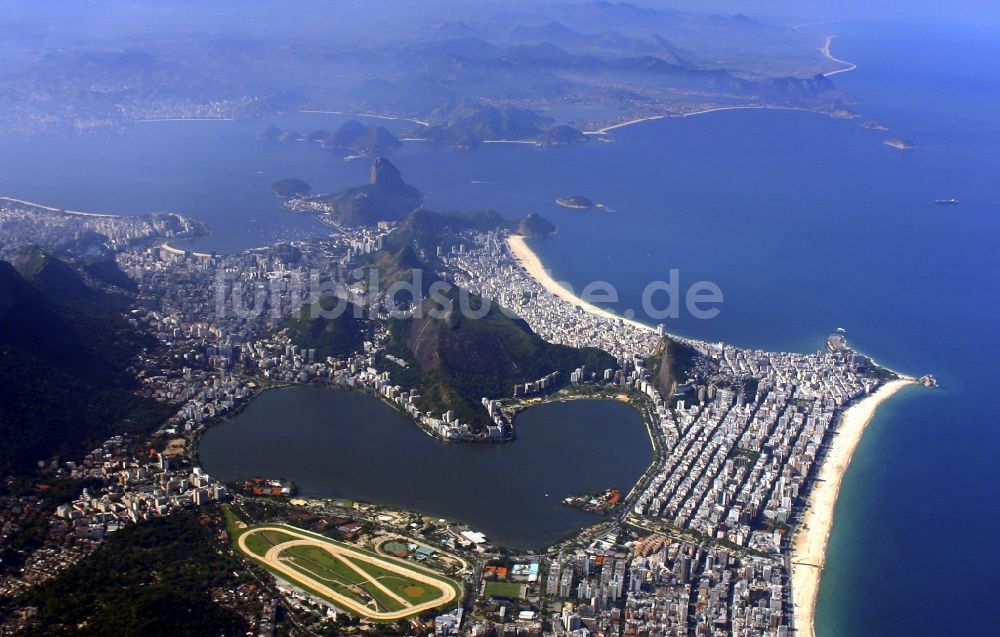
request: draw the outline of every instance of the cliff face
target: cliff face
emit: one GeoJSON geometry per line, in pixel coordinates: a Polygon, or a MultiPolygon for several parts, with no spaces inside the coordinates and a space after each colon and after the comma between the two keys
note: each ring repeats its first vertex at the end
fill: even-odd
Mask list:
{"type": "Polygon", "coordinates": [[[369,175],[369,180],[371,184],[391,192],[401,192],[412,187],[407,185],[403,180],[400,171],[387,159],[383,157],[377,157],[373,162],[370,168],[369,175]]]}

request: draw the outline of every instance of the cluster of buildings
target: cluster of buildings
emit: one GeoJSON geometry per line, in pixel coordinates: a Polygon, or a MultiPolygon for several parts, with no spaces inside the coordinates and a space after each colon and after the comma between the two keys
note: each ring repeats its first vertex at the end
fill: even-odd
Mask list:
{"type": "Polygon", "coordinates": [[[730,635],[736,637],[767,635],[785,637],[789,634],[785,614],[785,588],[787,584],[782,571],[771,559],[733,552],[727,548],[682,541],[671,541],[663,535],[655,534],[633,545],[633,555],[630,565],[629,591],[624,605],[623,634],[628,637],[643,635],[681,636],[692,635],[730,635]]]}
{"type": "Polygon", "coordinates": [[[549,342],[577,347],[597,347],[621,359],[647,356],[655,347],[659,339],[656,331],[625,320],[616,320],[589,312],[550,293],[523,269],[507,248],[505,230],[485,233],[471,233],[468,238],[475,248],[447,256],[447,266],[456,284],[487,299],[491,299],[525,320],[532,330],[549,342]]]}
{"type": "Polygon", "coordinates": [[[617,355],[623,364],[610,378],[647,398],[645,411],[658,452],[654,464],[625,499],[617,522],[606,538],[566,554],[564,545],[553,553],[541,597],[563,600],[562,610],[543,626],[545,635],[727,635],[783,637],[791,630],[791,592],[788,583],[789,525],[800,508],[843,408],[881,385],[870,360],[849,350],[803,354],[745,350],[726,345],[691,342],[702,358],[689,378],[675,379],[673,395],[660,389],[645,366],[659,335],[619,319],[588,313],[549,293],[523,271],[507,250],[502,232],[474,235],[474,249],[447,257],[456,282],[515,311],[547,340],[578,346],[596,346],[617,355]]]}
{"type": "MultiPolygon", "coordinates": [[[[84,244],[99,243],[116,252],[133,243],[157,239],[177,239],[196,236],[203,232],[203,226],[198,222],[186,216],[174,213],[154,213],[142,216],[126,217],[71,211],[44,206],[30,202],[0,196],[0,231],[6,236],[17,237],[17,246],[36,245],[45,250],[55,250],[73,243],[84,244]]],[[[0,257],[3,252],[0,245],[0,257]]]]}
{"type": "MultiPolygon", "coordinates": [[[[788,583],[788,525],[793,522],[844,407],[880,386],[870,361],[848,349],[812,354],[777,353],[690,341],[702,360],[665,392],[646,365],[662,334],[631,322],[588,312],[550,293],[526,273],[507,250],[505,232],[467,233],[468,248],[438,255],[436,264],[458,285],[512,310],[549,342],[602,349],[617,357],[620,369],[572,370],[571,383],[603,379],[644,398],[644,412],[657,453],[654,461],[598,535],[581,534],[551,549],[541,561],[547,567],[526,582],[534,601],[501,605],[494,620],[477,619],[463,629],[461,610],[440,616],[436,634],[620,635],[648,637],[738,635],[742,637],[785,637],[790,629],[791,598],[788,583]]],[[[345,231],[327,240],[279,244],[230,256],[193,254],[145,242],[177,230],[154,221],[79,215],[7,203],[0,206],[0,222],[30,228],[25,236],[54,239],[88,231],[104,233],[117,251],[118,264],[138,286],[138,304],[128,318],[165,346],[139,362],[143,394],[180,405],[160,433],[173,438],[164,452],[138,458],[127,439],[113,438],[78,465],[66,464],[66,478],[98,478],[100,486],[55,509],[47,544],[32,555],[20,580],[3,582],[9,588],[40,580],[82,555],[122,525],[225,498],[225,489],[199,469],[180,464],[185,439],[252,396],[259,378],[276,384],[318,382],[372,392],[410,416],[430,434],[446,440],[502,440],[514,435],[503,401],[484,396],[481,404],[494,423],[484,431],[475,430],[448,411],[438,415],[421,412],[418,391],[394,384],[383,366],[406,364],[387,355],[386,308],[352,278],[351,259],[379,249],[388,227],[345,231]],[[310,297],[312,273],[334,282],[363,310],[367,328],[363,350],[337,359],[295,345],[275,327],[310,297]]],[[[515,399],[543,393],[561,380],[554,374],[512,388],[515,399]]],[[[477,555],[485,538],[466,538],[461,544],[477,555]]]]}
{"type": "Polygon", "coordinates": [[[16,593],[51,578],[95,549],[107,535],[127,525],[169,514],[179,509],[225,500],[229,497],[226,487],[197,467],[178,462],[176,467],[166,455],[153,451],[144,454],[131,438],[116,435],[85,456],[81,462],[69,461],[57,469],[58,477],[97,485],[84,488],[75,499],[57,506],[49,523],[43,545],[32,552],[18,576],[8,576],[0,581],[0,598],[16,593]]]}
{"type": "Polygon", "coordinates": [[[656,475],[636,497],[632,514],[661,519],[676,527],[694,530],[706,536],[774,554],[780,553],[783,537],[778,531],[790,521],[794,508],[800,504],[813,470],[841,410],[851,401],[875,390],[880,381],[867,375],[868,360],[854,353],[778,354],[719,345],[705,349],[719,365],[706,392],[699,391],[690,405],[682,398],[668,413],[678,435],[668,442],[656,475]]]}

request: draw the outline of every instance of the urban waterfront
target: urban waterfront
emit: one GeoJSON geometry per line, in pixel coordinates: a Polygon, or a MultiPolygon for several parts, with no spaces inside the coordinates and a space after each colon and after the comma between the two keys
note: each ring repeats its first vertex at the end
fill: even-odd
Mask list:
{"type": "Polygon", "coordinates": [[[209,474],[228,481],[258,476],[279,477],[296,482],[303,497],[343,498],[385,504],[465,522],[499,544],[517,548],[541,548],[578,529],[599,521],[600,517],[561,504],[562,498],[616,487],[627,492],[653,459],[650,441],[638,411],[616,400],[576,400],[532,406],[517,416],[518,439],[506,444],[466,444],[441,442],[425,434],[407,417],[374,397],[359,392],[307,387],[295,387],[265,391],[237,416],[206,431],[199,448],[202,465],[209,474]]]}
{"type": "MultiPolygon", "coordinates": [[[[1000,301],[980,277],[996,270],[996,184],[982,177],[1000,169],[996,151],[996,84],[985,81],[975,104],[963,111],[939,91],[944,70],[930,58],[953,44],[939,35],[923,56],[902,60],[928,44],[915,38],[886,40],[864,33],[837,39],[838,54],[861,63],[859,71],[837,77],[839,83],[867,99],[863,110],[919,143],[910,155],[882,146],[879,136],[853,122],[835,121],[804,113],[731,112],[644,124],[618,131],[616,143],[539,151],[515,146],[483,148],[469,154],[412,145],[393,156],[409,180],[425,190],[431,208],[496,207],[509,216],[536,209],[558,223],[560,235],[532,245],[557,276],[580,285],[598,277],[614,282],[630,308],[643,284],[676,266],[691,280],[716,280],[727,295],[722,315],[714,321],[683,320],[669,329],[694,337],[776,349],[814,350],[834,327],[847,327],[852,343],[885,364],[910,372],[934,371],[944,386],[936,395],[913,392],[875,417],[846,476],[817,613],[818,634],[934,634],[955,629],[954,618],[974,618],[996,585],[996,548],[987,538],[1000,517],[989,452],[997,447],[996,417],[985,397],[996,383],[994,340],[989,338],[1000,301]],[[579,192],[609,204],[617,217],[557,209],[553,198],[579,192]],[[957,209],[934,207],[933,199],[955,196],[963,201],[957,209]],[[917,64],[938,75],[921,81],[908,72],[917,64]],[[927,548],[946,537],[951,548],[936,555],[927,548]],[[948,586],[923,586],[930,570],[948,586]],[[598,174],[611,176],[612,185],[594,185],[598,174]],[[905,104],[894,92],[906,81],[905,104]],[[903,80],[881,84],[894,73],[903,80]],[[883,595],[866,594],[878,584],[883,595]]],[[[257,172],[272,162],[326,191],[359,182],[366,166],[335,160],[304,144],[269,147],[250,138],[267,124],[149,123],[148,133],[131,133],[144,147],[116,155],[129,142],[99,139],[24,141],[4,161],[3,192],[53,205],[128,213],[167,207],[207,219],[216,233],[201,244],[207,249],[238,249],[318,227],[314,220],[291,215],[277,206],[257,172]],[[249,150],[238,175],[204,173],[198,188],[175,189],[183,174],[143,180],[141,162],[130,172],[129,159],[150,152],[188,162],[191,149],[173,132],[187,126],[228,128],[209,144],[224,158],[249,150]],[[105,157],[85,179],[70,184],[52,177],[65,172],[32,157],[79,166],[80,157],[105,157]],[[236,206],[220,204],[243,191],[236,206]],[[251,221],[267,227],[250,233],[251,221]]],[[[410,442],[465,456],[471,465],[530,447],[530,427],[514,445],[452,448],[430,439],[400,415],[396,454],[410,442]]],[[[564,446],[553,444],[539,465],[510,460],[509,469],[475,484],[506,485],[522,466],[548,466],[564,457],[564,446]]],[[[480,506],[498,517],[531,503],[510,492],[480,506]]],[[[588,522],[582,513],[559,507],[556,493],[551,505],[573,523],[551,525],[547,539],[588,522]]],[[[414,509],[458,517],[456,513],[409,502],[414,509]]],[[[206,435],[206,445],[234,424],[229,422],[206,435]]]]}

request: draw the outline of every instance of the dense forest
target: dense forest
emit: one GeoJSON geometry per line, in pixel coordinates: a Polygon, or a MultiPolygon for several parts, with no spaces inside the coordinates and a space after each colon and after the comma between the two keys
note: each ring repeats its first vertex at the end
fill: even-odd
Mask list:
{"type": "Polygon", "coordinates": [[[244,635],[248,626],[238,613],[213,601],[211,590],[231,586],[239,562],[228,552],[221,552],[213,531],[222,525],[218,508],[182,512],[127,527],[111,535],[96,552],[16,601],[20,607],[37,607],[35,634],[58,635],[115,635],[119,637],[230,635],[244,635]]]}
{"type": "Polygon", "coordinates": [[[0,384],[5,388],[0,394],[0,473],[21,473],[32,470],[36,463],[54,456],[79,457],[115,433],[144,433],[167,418],[175,410],[172,406],[136,396],[137,383],[129,368],[140,351],[157,345],[153,339],[131,327],[121,315],[128,303],[127,291],[113,293],[88,286],[77,268],[33,249],[15,264],[0,260],[0,384]]]}

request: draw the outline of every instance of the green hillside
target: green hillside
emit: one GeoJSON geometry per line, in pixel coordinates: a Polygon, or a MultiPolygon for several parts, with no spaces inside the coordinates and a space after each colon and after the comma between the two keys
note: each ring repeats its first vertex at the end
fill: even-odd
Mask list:
{"type": "Polygon", "coordinates": [[[213,600],[212,592],[237,586],[239,564],[229,551],[219,551],[216,535],[223,526],[218,509],[213,508],[198,512],[184,511],[129,526],[111,535],[98,550],[16,600],[20,607],[32,606],[38,610],[28,634],[61,635],[142,635],[146,636],[203,635],[243,635],[247,629],[247,621],[234,611],[213,600]]]}
{"type": "MultiPolygon", "coordinates": [[[[613,357],[596,348],[580,349],[548,343],[532,331],[523,320],[507,316],[494,306],[481,318],[469,318],[459,311],[459,291],[454,287],[447,296],[447,302],[454,309],[439,318],[433,318],[429,311],[441,312],[445,306],[430,298],[423,303],[423,317],[392,320],[390,352],[412,363],[406,368],[387,364],[393,376],[393,381],[405,387],[416,387],[422,395],[422,409],[436,413],[452,408],[462,420],[474,425],[486,425],[489,419],[481,405],[481,397],[499,398],[511,396],[514,384],[533,381],[554,371],[562,371],[562,381],[568,381],[569,374],[577,367],[585,365],[593,371],[617,366],[613,357]]],[[[469,294],[469,306],[475,310],[482,308],[482,299],[469,294]]]]}
{"type": "Polygon", "coordinates": [[[0,472],[28,471],[38,462],[54,455],[78,457],[115,433],[148,431],[172,414],[174,407],[135,396],[136,381],[128,369],[136,353],[156,342],[131,328],[122,316],[123,298],[88,287],[74,266],[34,251],[20,260],[25,277],[11,263],[0,261],[0,384],[4,389],[0,394],[0,472]]]}
{"type": "Polygon", "coordinates": [[[296,345],[304,349],[316,349],[316,360],[323,360],[327,357],[343,357],[363,349],[364,335],[359,318],[358,309],[355,305],[332,296],[325,296],[315,303],[302,306],[299,317],[290,318],[277,328],[276,332],[282,332],[296,345]]]}

